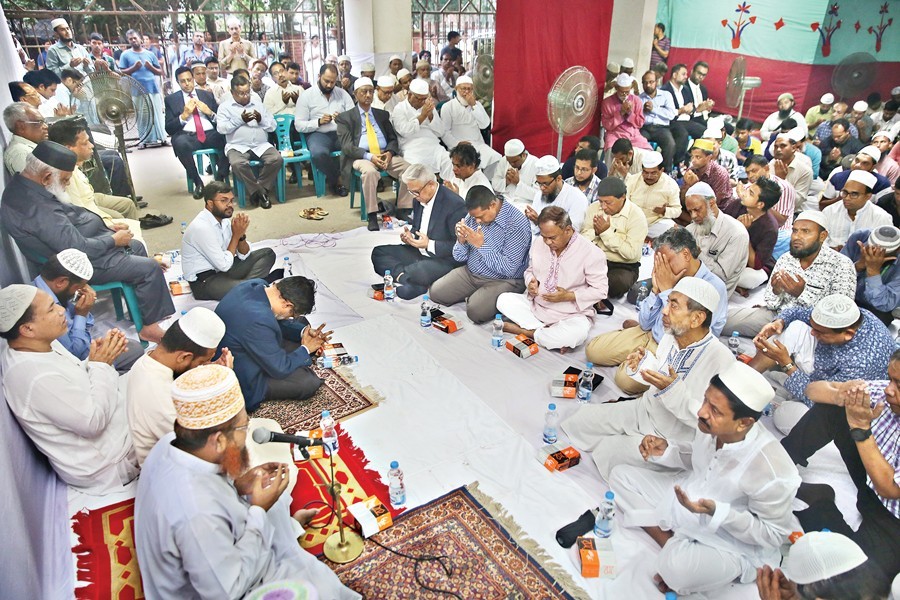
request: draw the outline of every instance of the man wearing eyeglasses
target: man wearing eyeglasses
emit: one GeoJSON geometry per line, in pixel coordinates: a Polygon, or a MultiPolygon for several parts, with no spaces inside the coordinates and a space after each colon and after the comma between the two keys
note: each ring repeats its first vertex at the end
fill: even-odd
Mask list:
{"type": "Polygon", "coordinates": [[[580,231],[588,208],[588,199],[582,191],[563,181],[561,174],[561,165],[554,156],[548,155],[540,158],[537,163],[535,181],[536,191],[531,205],[524,207],[525,216],[531,221],[531,228],[533,236],[537,236],[541,233],[537,223],[539,214],[547,206],[559,206],[567,212],[576,231],[580,231]]]}
{"type": "MultiPolygon", "coordinates": [[[[3,112],[4,122],[14,135],[3,154],[4,164],[10,175],[14,175],[24,169],[27,157],[39,143],[48,139],[49,131],[48,125],[43,116],[35,107],[25,102],[17,102],[8,106],[3,112]]],[[[33,90],[29,93],[38,94],[28,84],[21,84],[33,90]]]]}
{"type": "Polygon", "coordinates": [[[840,192],[840,202],[828,206],[822,211],[828,224],[829,237],[826,242],[828,246],[840,251],[851,234],[862,229],[875,229],[879,227],[892,225],[892,217],[888,212],[870,201],[877,180],[874,174],[860,169],[855,169],[850,171],[846,182],[840,192]]]}
{"type": "Polygon", "coordinates": [[[826,207],[836,203],[841,199],[839,195],[853,170],[860,170],[870,173],[876,178],[876,183],[872,186],[873,202],[877,202],[885,190],[890,190],[891,186],[890,180],[882,174],[876,171],[876,166],[881,158],[882,154],[879,148],[873,145],[869,145],[858,151],[854,157],[849,170],[839,170],[832,173],[827,181],[825,188],[819,201],[819,209],[824,211],[826,207]]]}

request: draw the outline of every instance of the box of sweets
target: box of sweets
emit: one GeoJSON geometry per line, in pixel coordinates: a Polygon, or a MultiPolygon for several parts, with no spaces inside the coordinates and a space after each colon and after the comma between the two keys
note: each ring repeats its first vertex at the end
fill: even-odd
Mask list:
{"type": "Polygon", "coordinates": [[[376,496],[372,495],[366,499],[349,507],[348,510],[360,525],[363,533],[363,537],[367,538],[374,534],[384,530],[392,526],[392,518],[390,512],[376,496]]]}
{"type": "Polygon", "coordinates": [[[527,358],[537,353],[539,349],[537,344],[533,339],[528,337],[523,334],[519,334],[514,338],[506,341],[506,348],[521,358],[527,358]]]}

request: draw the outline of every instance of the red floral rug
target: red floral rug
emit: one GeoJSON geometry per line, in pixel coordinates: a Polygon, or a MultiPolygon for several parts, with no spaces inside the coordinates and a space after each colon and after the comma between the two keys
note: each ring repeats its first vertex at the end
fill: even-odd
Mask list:
{"type": "Polygon", "coordinates": [[[73,551],[77,557],[77,581],[89,584],[75,589],[75,597],[80,600],[134,600],[144,598],[134,539],[134,499],[129,499],[100,509],[79,511],[73,518],[72,527],[79,540],[73,551]]]}
{"type": "Polygon", "coordinates": [[[452,593],[466,599],[586,599],[589,595],[533,541],[529,539],[495,501],[479,491],[476,483],[453,491],[425,505],[408,511],[395,519],[392,527],[367,540],[362,556],[351,563],[338,565],[322,558],[346,585],[366,598],[385,600],[417,598],[447,598],[452,593]],[[442,563],[436,561],[418,562],[397,555],[375,543],[373,539],[393,550],[416,557],[443,556],[442,563]],[[436,591],[428,592],[422,584],[436,591]],[[444,568],[450,568],[449,577],[444,568]]]}

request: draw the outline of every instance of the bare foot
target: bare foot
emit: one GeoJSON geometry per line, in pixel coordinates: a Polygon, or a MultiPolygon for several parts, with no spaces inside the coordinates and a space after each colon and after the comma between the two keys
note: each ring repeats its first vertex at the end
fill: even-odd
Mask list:
{"type": "Polygon", "coordinates": [[[628,319],[623,322],[622,327],[623,331],[625,329],[633,328],[639,326],[639,322],[631,319],[628,319]]]}
{"type": "Polygon", "coordinates": [[[559,350],[560,355],[564,355],[573,350],[572,348],[566,347],[560,347],[559,350]]]}
{"type": "Polygon", "coordinates": [[[661,593],[665,594],[666,593],[673,590],[665,583],[659,574],[655,574],[653,578],[654,583],[661,593]]]}
{"type": "Polygon", "coordinates": [[[745,298],[749,296],[749,290],[740,287],[736,287],[735,290],[736,293],[745,298]]]}
{"type": "Polygon", "coordinates": [[[317,516],[318,512],[316,509],[300,509],[291,516],[305,529],[313,519],[317,516]]]}
{"type": "Polygon", "coordinates": [[[141,339],[148,342],[159,343],[165,333],[158,323],[154,323],[149,325],[145,325],[138,334],[141,339]]]}
{"type": "Polygon", "coordinates": [[[519,326],[514,323],[508,322],[504,322],[503,331],[514,335],[518,335],[523,334],[531,338],[536,330],[527,330],[519,326]]]}

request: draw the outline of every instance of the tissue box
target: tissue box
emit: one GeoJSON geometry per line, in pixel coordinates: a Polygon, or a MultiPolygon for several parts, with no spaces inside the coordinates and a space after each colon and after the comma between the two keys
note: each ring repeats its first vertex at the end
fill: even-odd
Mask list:
{"type": "Polygon", "coordinates": [[[575,448],[570,446],[562,449],[557,445],[547,445],[539,450],[539,458],[542,458],[543,465],[550,471],[564,471],[580,463],[580,454],[575,448]]]}
{"type": "Polygon", "coordinates": [[[527,358],[537,353],[539,349],[537,344],[533,339],[528,337],[523,334],[519,334],[514,338],[506,341],[506,348],[521,358],[527,358]]]}
{"type": "Polygon", "coordinates": [[[392,520],[390,512],[376,496],[372,495],[365,500],[350,506],[348,510],[362,528],[363,537],[367,538],[374,534],[384,530],[392,526],[392,520]]]}
{"type": "Polygon", "coordinates": [[[586,578],[596,578],[600,576],[600,562],[597,550],[595,538],[579,536],[576,541],[576,546],[578,549],[581,566],[581,575],[586,578]]]}

